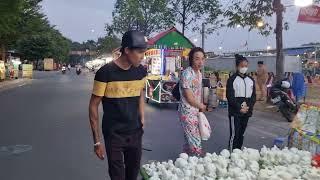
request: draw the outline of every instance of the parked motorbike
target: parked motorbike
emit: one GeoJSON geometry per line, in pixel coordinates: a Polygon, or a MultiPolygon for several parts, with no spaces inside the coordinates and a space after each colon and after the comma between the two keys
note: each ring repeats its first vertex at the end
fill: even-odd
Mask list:
{"type": "Polygon", "coordinates": [[[279,111],[288,121],[288,122],[292,122],[294,118],[298,111],[299,107],[298,103],[292,98],[288,95],[288,93],[291,87],[291,84],[286,80],[282,80],[277,82],[271,87],[270,94],[271,98],[271,102],[278,107],[279,111]]]}

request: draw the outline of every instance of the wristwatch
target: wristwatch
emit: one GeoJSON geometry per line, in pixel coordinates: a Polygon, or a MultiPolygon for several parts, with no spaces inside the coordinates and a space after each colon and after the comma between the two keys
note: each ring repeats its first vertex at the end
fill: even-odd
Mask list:
{"type": "Polygon", "coordinates": [[[98,142],[94,144],[94,147],[96,147],[102,144],[100,143],[102,142],[98,142]]]}

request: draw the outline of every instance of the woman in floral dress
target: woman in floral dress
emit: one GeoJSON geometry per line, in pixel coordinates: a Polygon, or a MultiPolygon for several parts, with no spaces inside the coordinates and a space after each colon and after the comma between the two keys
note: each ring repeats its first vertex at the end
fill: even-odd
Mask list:
{"type": "Polygon", "coordinates": [[[199,112],[203,112],[206,110],[206,106],[202,103],[201,99],[202,85],[202,76],[200,71],[204,64],[205,59],[205,55],[202,48],[197,47],[192,49],[189,54],[189,60],[190,66],[183,71],[180,80],[180,86],[181,102],[179,106],[179,116],[184,133],[185,141],[184,152],[190,155],[200,156],[204,154],[203,153],[200,133],[199,126],[199,122],[198,118],[199,112]]]}

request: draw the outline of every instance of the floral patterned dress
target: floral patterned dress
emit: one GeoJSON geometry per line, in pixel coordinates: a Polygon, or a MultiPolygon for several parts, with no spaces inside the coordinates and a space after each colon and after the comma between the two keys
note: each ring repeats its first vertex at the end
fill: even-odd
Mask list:
{"type": "Polygon", "coordinates": [[[180,82],[180,86],[181,102],[179,106],[179,116],[182,127],[184,131],[185,143],[183,149],[184,152],[191,155],[199,156],[203,154],[202,149],[200,132],[199,127],[199,119],[198,121],[199,110],[188,103],[182,92],[183,89],[190,89],[192,92],[197,102],[201,102],[202,77],[200,72],[197,76],[194,70],[190,67],[184,70],[181,76],[180,82]]]}

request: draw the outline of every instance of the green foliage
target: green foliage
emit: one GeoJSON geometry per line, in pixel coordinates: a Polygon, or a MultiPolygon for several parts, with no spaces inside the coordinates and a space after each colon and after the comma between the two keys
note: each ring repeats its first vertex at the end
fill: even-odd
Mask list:
{"type": "Polygon", "coordinates": [[[122,34],[129,30],[138,30],[144,32],[148,37],[152,33],[160,31],[169,27],[173,25],[173,17],[171,13],[167,7],[167,0],[117,0],[115,6],[113,13],[113,19],[112,24],[106,24],[106,30],[108,33],[108,35],[117,34],[122,34]]]}
{"type": "Polygon", "coordinates": [[[0,5],[0,45],[4,48],[3,51],[9,47],[18,50],[22,54],[22,58],[27,60],[36,61],[46,57],[50,57],[60,61],[67,61],[69,53],[70,41],[64,37],[61,33],[52,26],[50,24],[45,15],[41,11],[41,7],[40,2],[43,0],[1,0],[0,5]]]}
{"type": "Polygon", "coordinates": [[[22,11],[22,0],[1,0],[0,3],[0,45],[4,46],[5,47],[14,42],[16,38],[18,32],[17,31],[18,23],[20,19],[20,14],[22,11]]]}
{"type": "Polygon", "coordinates": [[[222,14],[221,7],[221,6],[218,0],[169,0],[169,7],[171,12],[173,12],[175,18],[175,22],[179,23],[181,25],[183,35],[185,31],[191,27],[193,31],[198,31],[200,30],[199,26],[199,22],[204,23],[208,26],[207,30],[207,34],[212,32],[221,26],[222,20],[218,18],[222,14]]]}
{"type": "Polygon", "coordinates": [[[107,36],[103,38],[99,38],[97,43],[98,45],[98,47],[97,47],[100,54],[103,53],[111,53],[114,49],[118,48],[121,44],[120,38],[119,40],[116,36],[107,36]]]}
{"type": "Polygon", "coordinates": [[[269,23],[265,22],[264,21],[264,26],[260,27],[257,26],[257,22],[262,21],[263,21],[265,17],[270,17],[274,14],[273,7],[273,0],[253,0],[249,1],[237,0],[232,0],[230,5],[224,15],[228,20],[228,22],[227,26],[230,27],[236,27],[234,26],[240,25],[243,27],[248,26],[250,31],[254,29],[258,29],[259,30],[261,34],[266,36],[270,34],[273,29],[273,28],[269,23]]]}

